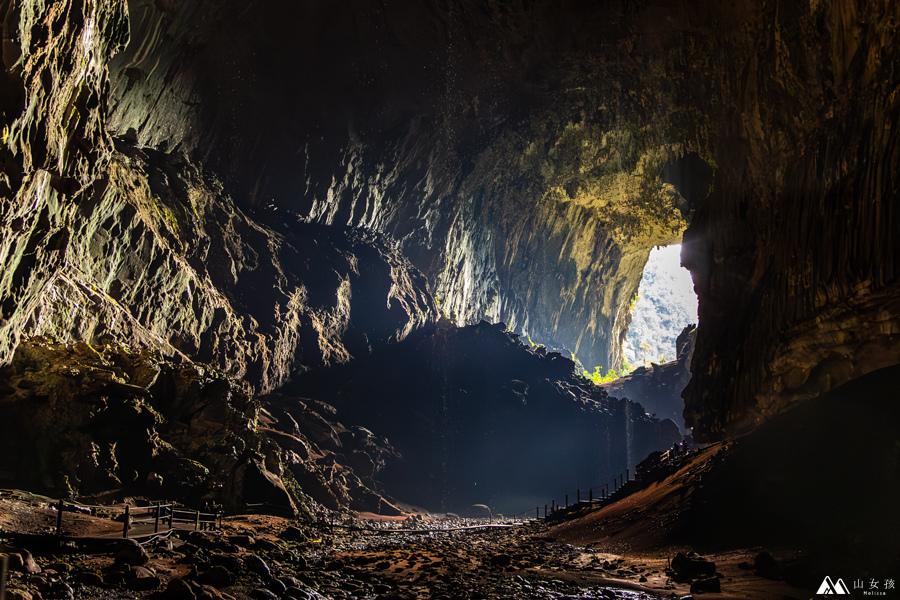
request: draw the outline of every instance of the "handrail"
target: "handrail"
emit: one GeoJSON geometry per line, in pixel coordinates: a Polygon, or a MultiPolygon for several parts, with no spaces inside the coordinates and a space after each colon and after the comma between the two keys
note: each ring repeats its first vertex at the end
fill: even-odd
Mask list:
{"type": "MultiPolygon", "coordinates": [[[[194,524],[194,530],[208,529],[220,523],[222,513],[202,513],[198,510],[193,510],[176,508],[176,503],[161,503],[143,506],[132,506],[126,503],[122,508],[115,506],[102,506],[96,505],[91,508],[91,515],[96,516],[97,509],[102,508],[104,512],[109,513],[112,520],[122,520],[122,538],[129,539],[130,531],[135,525],[153,525],[153,536],[150,540],[157,539],[164,535],[169,535],[175,528],[175,524],[194,524]],[[176,518],[176,512],[184,516],[176,518]],[[165,530],[160,527],[168,526],[165,530]]],[[[86,506],[60,499],[52,505],[57,509],[56,537],[62,540],[63,515],[66,511],[66,506],[86,508],[86,506]]]]}

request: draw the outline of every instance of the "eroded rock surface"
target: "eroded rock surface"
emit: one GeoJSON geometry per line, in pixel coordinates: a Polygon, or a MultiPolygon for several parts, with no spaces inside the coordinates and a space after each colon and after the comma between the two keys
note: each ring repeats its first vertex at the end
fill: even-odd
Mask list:
{"type": "Polygon", "coordinates": [[[338,14],[323,3],[262,2],[166,3],[132,0],[133,42],[114,62],[109,123],[122,135],[132,129],[141,144],[183,149],[226,180],[240,200],[276,222],[296,213],[315,222],[369,227],[392,235],[429,279],[444,315],[458,323],[500,320],[539,343],[573,352],[588,367],[619,368],[629,306],[650,246],[677,241],[690,222],[684,254],[701,300],[694,383],[687,392],[688,421],[710,438],[744,430],[802,400],[880,366],[897,363],[896,266],[897,130],[898,3],[876,0],[853,4],[811,1],[791,4],[650,2],[631,4],[541,2],[516,5],[463,1],[449,8],[432,0],[401,8],[380,5],[338,14]]]}
{"type": "MultiPolygon", "coordinates": [[[[39,334],[66,343],[89,342],[162,357],[181,368],[212,369],[266,394],[307,367],[339,364],[408,337],[439,312],[457,324],[500,319],[538,343],[565,349],[586,363],[617,369],[631,301],[650,247],[678,240],[686,228],[684,257],[695,278],[701,319],[684,416],[699,438],[736,434],[870,370],[898,363],[897,204],[899,4],[883,0],[778,4],[674,3],[537,3],[429,2],[337,12],[332,3],[273,1],[17,0],[3,4],[0,172],[0,363],[13,362],[21,342],[39,334]]],[[[356,480],[336,474],[315,481],[336,498],[356,480]]]]}
{"type": "Polygon", "coordinates": [[[0,427],[0,480],[7,484],[61,496],[96,496],[106,499],[132,495],[178,499],[192,506],[211,505],[234,510],[244,510],[247,504],[263,504],[266,510],[292,514],[299,509],[309,514],[318,503],[335,508],[346,506],[388,514],[397,510],[369,487],[391,448],[360,428],[347,428],[334,419],[334,409],[320,403],[314,409],[295,404],[283,415],[262,407],[248,384],[241,385],[194,363],[177,362],[149,352],[116,345],[94,347],[84,343],[64,344],[35,337],[19,346],[11,364],[0,369],[0,404],[5,415],[0,427]],[[271,436],[269,431],[286,430],[285,436],[271,436]],[[354,473],[354,464],[366,483],[354,473]],[[330,486],[312,484],[317,481],[328,482],[330,486]],[[302,427],[289,414],[299,416],[302,427]]]}

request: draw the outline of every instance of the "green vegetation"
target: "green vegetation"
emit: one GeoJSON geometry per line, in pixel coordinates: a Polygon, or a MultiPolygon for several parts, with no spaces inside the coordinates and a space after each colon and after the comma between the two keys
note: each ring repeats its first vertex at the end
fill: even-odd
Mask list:
{"type": "Polygon", "coordinates": [[[636,305],[639,300],[640,297],[638,292],[635,292],[635,293],[630,301],[628,310],[629,314],[633,314],[636,305]]]}
{"type": "MultiPolygon", "coordinates": [[[[615,369],[611,369],[604,374],[601,365],[596,365],[592,373],[582,367],[582,375],[591,381],[596,385],[600,385],[611,382],[627,375],[633,371],[635,367],[623,358],[623,363],[621,373],[615,369]]],[[[581,362],[577,364],[581,367],[581,362]]]]}
{"type": "Polygon", "coordinates": [[[620,377],[617,371],[613,369],[610,370],[604,374],[602,372],[602,366],[596,365],[593,372],[590,372],[585,369],[581,372],[585,377],[590,380],[596,385],[601,385],[615,380],[620,377]]]}
{"type": "Polygon", "coordinates": [[[533,349],[541,348],[545,348],[545,345],[538,342],[533,341],[533,340],[530,335],[526,336],[530,347],[533,349]]]}

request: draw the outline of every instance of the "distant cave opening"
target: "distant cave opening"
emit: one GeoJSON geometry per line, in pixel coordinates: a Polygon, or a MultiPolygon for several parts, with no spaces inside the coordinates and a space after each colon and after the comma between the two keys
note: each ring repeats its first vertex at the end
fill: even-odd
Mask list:
{"type": "Polygon", "coordinates": [[[674,361],[677,357],[676,340],[686,326],[697,323],[698,303],[690,273],[687,269],[681,266],[681,244],[652,248],[637,293],[631,307],[631,322],[623,345],[624,365],[623,371],[627,373],[635,368],[674,361]]]}

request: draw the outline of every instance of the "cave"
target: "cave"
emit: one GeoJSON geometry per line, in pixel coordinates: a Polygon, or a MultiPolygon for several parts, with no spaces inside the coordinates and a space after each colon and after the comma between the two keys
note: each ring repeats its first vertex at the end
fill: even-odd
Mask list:
{"type": "Polygon", "coordinates": [[[895,393],[900,359],[898,182],[900,167],[900,3],[881,0],[811,2],[642,0],[328,2],[324,0],[2,0],[0,101],[0,555],[5,556],[0,598],[363,598],[807,598],[819,594],[888,596],[896,593],[900,492],[900,441],[895,393]]]}

